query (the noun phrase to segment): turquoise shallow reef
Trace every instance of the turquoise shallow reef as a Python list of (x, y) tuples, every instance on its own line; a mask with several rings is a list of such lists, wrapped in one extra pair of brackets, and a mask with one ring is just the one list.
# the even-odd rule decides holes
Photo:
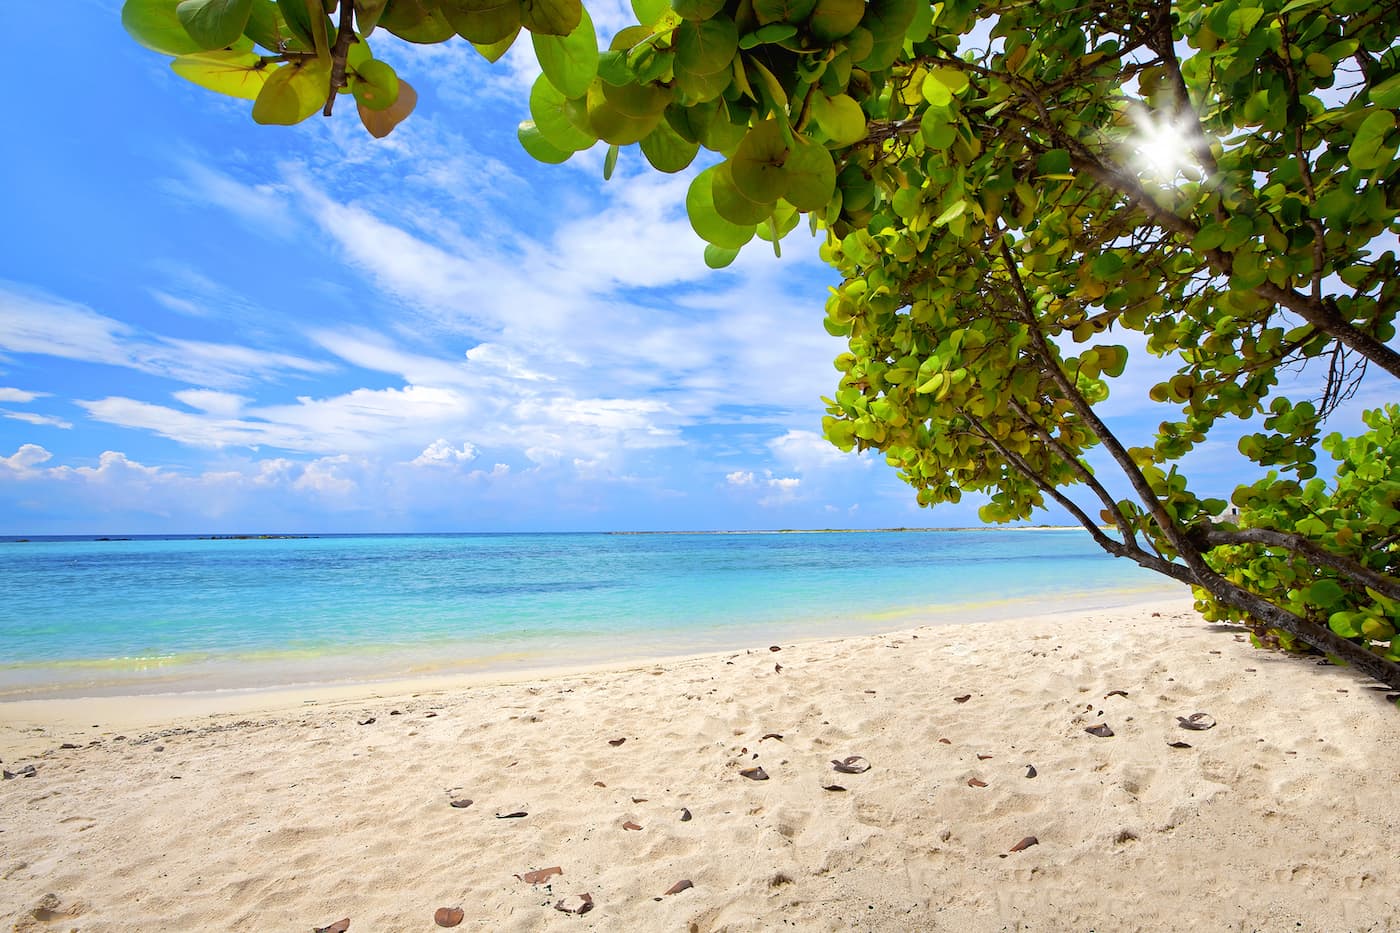
[(688, 534), (542, 534), (0, 540), (0, 696), (215, 688), (371, 678), (442, 671), (589, 663), (747, 647), (772, 640), (890, 630), (928, 622), (956, 622), (1070, 607), (1134, 602), (1183, 591), (1128, 563), (1107, 558), (1080, 530), (969, 530), (962, 531)]

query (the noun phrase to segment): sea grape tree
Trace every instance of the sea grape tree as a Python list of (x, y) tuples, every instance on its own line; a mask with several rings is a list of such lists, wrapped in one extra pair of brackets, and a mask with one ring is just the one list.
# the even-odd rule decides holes
[[(554, 163), (601, 142), (609, 147), (606, 172), (633, 143), (657, 171), (680, 172), (704, 149), (713, 154), (691, 184), (685, 205), (711, 266), (724, 266), (756, 236), (776, 244), (806, 217), (843, 280), (826, 301), (825, 327), (848, 341), (824, 430), (840, 449), (878, 449), (928, 506), (983, 492), (985, 521), (1020, 521), (1053, 501), (1072, 515), (1105, 550), (1192, 586), (1206, 617), (1247, 623), (1262, 641), (1326, 653), (1400, 688), (1400, 405), (1371, 410), (1359, 436), (1328, 433), (1327, 417), (1363, 384), (1394, 389), (1400, 376), (1397, 348), (1400, 107), (1400, 3), (1351, 0), (1039, 0), (632, 0), (637, 21), (602, 48), (579, 0), (127, 0), (122, 19), (138, 41), (172, 57), (176, 72), (214, 91), (251, 98), (255, 121), (294, 124), (352, 94), (367, 130), (381, 137), (411, 112), (417, 95), (370, 47), (384, 33), (415, 43), (467, 40), (494, 62), (527, 30), (541, 68), (519, 138), (532, 157)], [(1146, 391), (1164, 419), (1153, 436), (1121, 439), (1101, 404), (1144, 364), (1165, 375)], [(1235, 438), (1242, 471), (1265, 475), (1218, 499), (1190, 480), (1191, 453), (1220, 434)], [(1320, 450), (1336, 464), (1319, 476)]]

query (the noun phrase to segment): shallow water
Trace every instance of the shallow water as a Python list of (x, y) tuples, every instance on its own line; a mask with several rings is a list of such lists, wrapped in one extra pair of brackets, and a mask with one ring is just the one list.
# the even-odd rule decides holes
[(0, 697), (75, 692), (124, 692), (360, 679), (411, 673), (599, 662), (750, 646), (756, 640), (890, 630), (920, 623), (996, 617), (1067, 607), (1131, 602), (1182, 591), (1134, 565), (1107, 557), (1082, 532), (1063, 530), (972, 530), (968, 531), (607, 535), (591, 534), (356, 536), (256, 539), (143, 538), (116, 540), (60, 538), (0, 541)]

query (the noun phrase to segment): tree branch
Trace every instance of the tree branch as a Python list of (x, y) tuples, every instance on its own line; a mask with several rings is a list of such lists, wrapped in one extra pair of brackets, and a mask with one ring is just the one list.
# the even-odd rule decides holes
[(1284, 549), (1307, 559), (1316, 566), (1326, 566), (1338, 571), (1390, 599), (1400, 600), (1400, 580), (1373, 570), (1344, 556), (1326, 550), (1300, 535), (1264, 528), (1253, 528), (1234, 531), (1203, 527), (1192, 531), (1192, 537), (1208, 547), (1245, 544), (1255, 544)]
[(328, 95), (323, 111), (323, 116), (331, 117), (335, 100), (340, 90), (347, 86), (346, 73), (346, 61), (350, 46), (358, 40), (353, 29), (352, 19), (354, 0), (340, 0), (340, 18), (336, 40), (331, 52), (332, 64)]

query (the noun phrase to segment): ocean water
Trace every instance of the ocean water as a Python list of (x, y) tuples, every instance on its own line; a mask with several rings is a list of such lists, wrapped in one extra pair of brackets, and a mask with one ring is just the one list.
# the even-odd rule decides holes
[(1063, 530), (972, 530), (968, 531), (692, 534), (539, 534), (346, 536), (258, 539), (0, 539), (0, 698), (240, 688), (603, 662), (751, 647), (794, 638), (860, 633), (1069, 608), (1130, 603), (1182, 591), (1145, 570), (1102, 554), (1083, 532)]

